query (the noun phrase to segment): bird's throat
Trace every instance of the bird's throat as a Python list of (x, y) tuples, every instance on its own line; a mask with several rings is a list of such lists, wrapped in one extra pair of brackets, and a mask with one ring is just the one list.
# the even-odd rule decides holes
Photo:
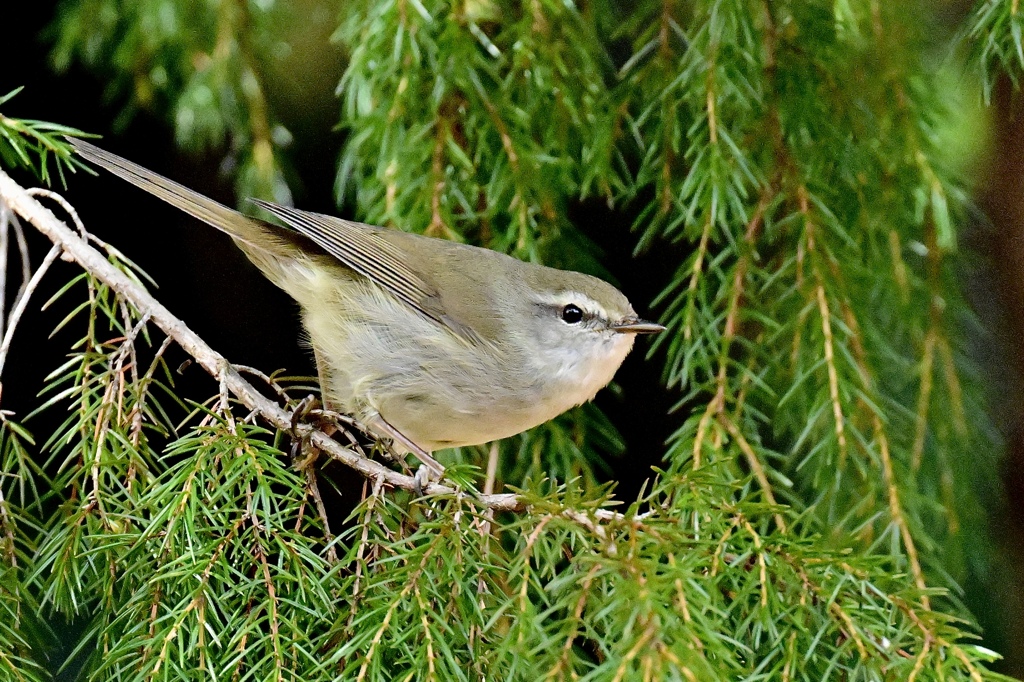
[(609, 383), (632, 348), (635, 336), (631, 334), (616, 334), (609, 338), (602, 339), (583, 352), (576, 349), (559, 349), (546, 353), (544, 370), (550, 383), (551, 394), (548, 398), (548, 407), (556, 414), (591, 400), (599, 390)]

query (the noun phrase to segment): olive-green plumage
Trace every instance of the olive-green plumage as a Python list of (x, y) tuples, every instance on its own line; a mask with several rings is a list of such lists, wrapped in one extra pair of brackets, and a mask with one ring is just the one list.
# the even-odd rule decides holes
[(261, 201), (253, 202), (281, 220), (287, 228), (245, 215), (84, 141), (72, 140), (78, 154), (230, 235), (257, 268), (299, 302), (309, 339), (316, 354), (325, 400), (417, 451), (487, 442), (519, 433), (589, 399), (610, 380), (632, 346), (635, 334), (660, 331), (661, 327), (638, 319), (625, 296), (610, 284), (588, 275), (530, 264), (490, 250), (308, 212)]

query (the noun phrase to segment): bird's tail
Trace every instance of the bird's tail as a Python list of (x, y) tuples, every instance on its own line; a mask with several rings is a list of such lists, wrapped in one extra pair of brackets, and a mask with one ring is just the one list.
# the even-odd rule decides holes
[(214, 200), (119, 156), (83, 140), (75, 138), (66, 138), (71, 145), (82, 158), (97, 165), (229, 235), (252, 257), (254, 250), (270, 256), (287, 257), (293, 255), (294, 246), (286, 236), (281, 234), (281, 229), (261, 220), (247, 216)]

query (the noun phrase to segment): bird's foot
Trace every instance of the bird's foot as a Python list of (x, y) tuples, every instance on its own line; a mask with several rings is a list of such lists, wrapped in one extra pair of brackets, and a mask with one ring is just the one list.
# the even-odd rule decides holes
[(298, 403), (291, 415), (291, 433), (294, 441), (310, 440), (308, 436), (303, 437), (298, 432), (299, 423), (307, 423), (328, 436), (332, 436), (338, 433), (344, 435), (348, 447), (362, 455), (367, 456), (361, 443), (355, 432), (369, 433), (368, 429), (350, 416), (334, 411), (323, 405), (317, 397), (311, 394)]
[(352, 420), (339, 413), (330, 410), (323, 406), (318, 398), (314, 394), (309, 394), (298, 403), (291, 416), (291, 429), (294, 436), (299, 423), (311, 418), (314, 422), (314, 426), (328, 435), (332, 435), (341, 428), (342, 423), (349, 424)]
[(377, 413), (366, 422), (377, 431), (391, 437), (395, 443), (402, 446), (420, 460), (421, 464), (414, 475), (415, 491), (419, 497), (430, 483), (440, 481), (444, 474), (444, 467), (423, 448), (404, 435)]
[(292, 437), (291, 457), (296, 467), (301, 470), (309, 468), (316, 460), (319, 454), (319, 450), (313, 446), (308, 432), (304, 434), (299, 432), (299, 425), (310, 412), (319, 406), (319, 402), (314, 395), (309, 395), (301, 400), (291, 414), (291, 424), (290, 433)]
[(297, 432), (299, 424), (314, 410), (319, 409), (320, 403), (316, 396), (309, 394), (298, 403), (292, 411), (291, 416), (291, 432), (294, 437), (298, 439), (299, 435)]
[(414, 487), (414, 492), (417, 497), (422, 497), (425, 493), (427, 486), (440, 480), (440, 475), (435, 472), (432, 468), (424, 464), (417, 468), (413, 477)]

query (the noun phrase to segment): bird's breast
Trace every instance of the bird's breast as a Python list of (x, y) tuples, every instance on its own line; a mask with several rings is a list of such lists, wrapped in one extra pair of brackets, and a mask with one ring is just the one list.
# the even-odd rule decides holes
[(375, 411), (413, 442), (428, 450), (484, 443), (518, 434), (590, 399), (609, 382), (632, 346), (632, 336), (616, 334), (582, 353), (557, 347), (540, 354), (532, 344), (529, 348), (508, 344), (471, 344), (379, 289), (357, 278), (339, 280), (317, 272), (299, 288), (305, 326), (318, 357), (324, 392), (336, 408), (362, 417)]

